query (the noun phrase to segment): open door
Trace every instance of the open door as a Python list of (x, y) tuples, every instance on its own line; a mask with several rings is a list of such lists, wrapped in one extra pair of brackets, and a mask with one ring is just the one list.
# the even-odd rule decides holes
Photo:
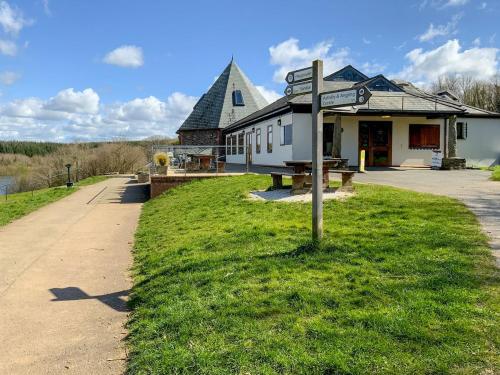
[(392, 166), (392, 122), (374, 121), (359, 121), (359, 152), (365, 150), (366, 159), (365, 162), (367, 166)]

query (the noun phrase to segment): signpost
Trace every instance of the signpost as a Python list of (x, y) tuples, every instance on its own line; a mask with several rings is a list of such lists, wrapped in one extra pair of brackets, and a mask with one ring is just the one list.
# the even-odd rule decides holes
[(311, 81), (290, 85), (287, 86), (284, 92), (286, 96), (291, 96), (301, 94), (311, 93), (312, 91), (312, 82)]
[(346, 89), (327, 92), (323, 92), (323, 64), (322, 60), (314, 60), (312, 67), (302, 69), (290, 72), (286, 76), (286, 81), (289, 84), (285, 90), (285, 95), (290, 96), (312, 92), (312, 203), (312, 239), (316, 242), (321, 240), (323, 233), (323, 159), (323, 109), (329, 109), (347, 106), (361, 105), (365, 104), (372, 95), (368, 88), (363, 86)]

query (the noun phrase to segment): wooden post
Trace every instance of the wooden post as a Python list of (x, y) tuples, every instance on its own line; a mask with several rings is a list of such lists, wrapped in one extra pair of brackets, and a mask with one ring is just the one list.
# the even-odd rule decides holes
[(341, 119), (341, 115), (337, 114), (335, 118), (335, 121), (333, 133), (333, 140), (332, 157), (335, 158), (341, 158), (341, 140), (342, 134)]
[(322, 60), (313, 60), (312, 73), (312, 238), (315, 242), (321, 240), (323, 233), (323, 153), (323, 114), (321, 107), (319, 94), (323, 91), (323, 64)]

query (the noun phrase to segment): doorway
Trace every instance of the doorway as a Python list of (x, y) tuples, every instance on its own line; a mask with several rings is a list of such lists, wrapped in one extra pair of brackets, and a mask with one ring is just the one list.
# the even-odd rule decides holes
[(334, 124), (332, 123), (324, 123), (323, 126), (323, 156), (327, 157), (331, 157), (333, 152), (333, 146), (334, 128)]
[(368, 166), (392, 166), (392, 122), (359, 121), (359, 152), (365, 149), (365, 164)]

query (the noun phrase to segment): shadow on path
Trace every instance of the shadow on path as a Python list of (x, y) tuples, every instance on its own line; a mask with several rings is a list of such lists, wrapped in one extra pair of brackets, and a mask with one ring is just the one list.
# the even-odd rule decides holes
[(52, 288), (48, 290), (57, 298), (52, 299), (53, 302), (68, 301), (86, 300), (91, 299), (95, 299), (105, 304), (115, 310), (121, 312), (129, 312), (130, 310), (127, 305), (127, 301), (124, 297), (128, 296), (130, 290), (125, 290), (108, 294), (92, 296), (86, 293), (78, 287), (68, 287), (64, 288)]

